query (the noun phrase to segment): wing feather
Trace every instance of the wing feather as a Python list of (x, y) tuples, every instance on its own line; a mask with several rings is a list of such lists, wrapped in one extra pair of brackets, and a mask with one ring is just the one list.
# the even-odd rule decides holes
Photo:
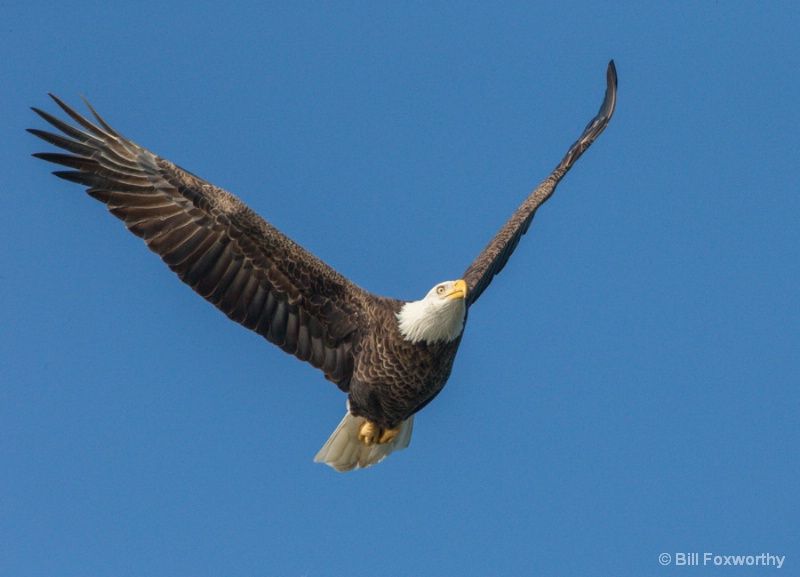
[(597, 116), (589, 123), (581, 136), (571, 147), (556, 169), (534, 190), (467, 269), (462, 278), (467, 282), (467, 306), (471, 305), (476, 301), (492, 280), (504, 267), (523, 235), (527, 232), (536, 211), (554, 192), (559, 182), (582, 154), (606, 128), (613, 114), (616, 102), (617, 86), (617, 76), (613, 59), (607, 68), (607, 87), (603, 103)]
[(28, 131), (47, 142), (70, 153), (46, 152), (33, 155), (72, 170), (54, 172), (58, 177), (87, 186), (87, 193), (101, 202), (170, 267), (189, 286), (233, 320), (254, 331), (286, 351), (322, 370), (327, 378), (347, 391), (353, 367), (352, 349), (358, 333), (365, 302), (372, 297), (263, 220), (237, 198), (139, 146), (116, 132), (86, 103), (97, 124), (87, 119), (51, 94), (58, 106), (76, 123), (77, 127), (37, 108), (33, 110), (62, 134), (33, 129)]

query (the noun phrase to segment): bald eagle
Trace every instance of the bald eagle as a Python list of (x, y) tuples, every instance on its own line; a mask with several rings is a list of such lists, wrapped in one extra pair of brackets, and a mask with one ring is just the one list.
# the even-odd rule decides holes
[(607, 126), (615, 109), (617, 81), (613, 60), (607, 68), (607, 89), (599, 112), (568, 151), (558, 166), (527, 198), (458, 280), (439, 282), (420, 301), (406, 302), (369, 293), (341, 275), (261, 218), (236, 197), (143, 148), (118, 133), (86, 102), (94, 123), (51, 94), (54, 101), (76, 124), (71, 124), (37, 108), (32, 109), (62, 134), (30, 129), (30, 133), (70, 153), (43, 152), (33, 156), (71, 169), (53, 172), (56, 176), (88, 187), (87, 194), (100, 201), (171, 268), (181, 280), (234, 321), (256, 332), (288, 353), (316, 367), (348, 396), (346, 415), (314, 459), (341, 471), (367, 467), (409, 444), (415, 414), (435, 398), (448, 380), (464, 329), (468, 311), (502, 268), (529, 227), (537, 208), (551, 196), (560, 180)]

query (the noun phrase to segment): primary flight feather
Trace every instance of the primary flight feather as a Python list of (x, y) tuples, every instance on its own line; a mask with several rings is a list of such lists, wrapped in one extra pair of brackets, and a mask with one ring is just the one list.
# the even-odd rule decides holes
[(53, 174), (88, 187), (88, 194), (100, 201), (171, 268), (186, 284), (232, 319), (296, 357), (313, 365), (348, 395), (346, 416), (314, 459), (342, 471), (370, 466), (409, 444), (415, 415), (442, 390), (450, 374), (470, 307), (502, 269), (527, 230), (537, 208), (551, 196), (560, 180), (606, 127), (615, 109), (617, 82), (613, 60), (608, 65), (606, 94), (599, 112), (553, 172), (527, 198), (458, 280), (439, 283), (421, 300), (409, 302), (374, 295), (348, 280), (265, 221), (236, 197), (144, 149), (116, 132), (86, 103), (96, 122), (92, 122), (52, 95), (53, 100), (75, 122), (75, 126), (36, 108), (32, 109), (62, 134), (33, 129), (28, 131), (68, 153), (40, 152), (33, 156), (70, 168)]

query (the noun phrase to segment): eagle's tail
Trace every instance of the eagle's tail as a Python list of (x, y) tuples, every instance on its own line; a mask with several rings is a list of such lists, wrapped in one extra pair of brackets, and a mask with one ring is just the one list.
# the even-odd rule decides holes
[(368, 446), (358, 439), (359, 428), (366, 420), (362, 417), (356, 417), (348, 410), (344, 418), (314, 459), (315, 462), (323, 462), (331, 466), (338, 471), (347, 471), (359, 468), (363, 468), (376, 464), (393, 452), (406, 448), (409, 444), (413, 427), (413, 415), (401, 424), (399, 433), (391, 442), (383, 444), (375, 444)]

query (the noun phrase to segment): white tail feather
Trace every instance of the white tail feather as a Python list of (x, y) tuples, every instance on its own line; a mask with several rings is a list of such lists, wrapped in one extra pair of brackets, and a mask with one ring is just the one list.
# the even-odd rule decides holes
[(401, 424), (400, 432), (391, 442), (384, 444), (375, 444), (368, 446), (358, 439), (359, 429), (366, 419), (350, 414), (349, 409), (342, 421), (315, 457), (313, 461), (326, 463), (341, 472), (371, 466), (381, 461), (391, 453), (406, 448), (409, 444), (413, 428), (413, 415)]

